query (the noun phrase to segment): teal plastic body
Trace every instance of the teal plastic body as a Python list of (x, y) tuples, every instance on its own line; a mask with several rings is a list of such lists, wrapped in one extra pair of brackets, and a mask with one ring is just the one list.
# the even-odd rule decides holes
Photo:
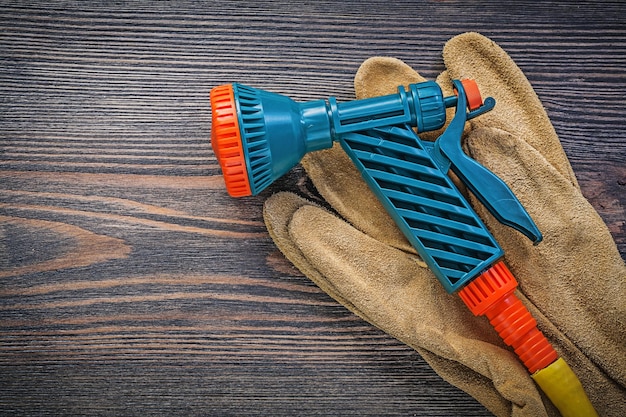
[[(537, 244), (542, 238), (541, 233), (516, 197), (504, 182), (486, 168), (464, 154), (461, 148), (461, 137), (466, 121), (492, 109), (496, 101), (488, 97), (479, 108), (468, 112), (466, 95), (460, 81), (454, 80), (457, 96), (444, 98), (438, 85), (433, 82), (413, 84), (406, 91), (400, 86), (397, 94), (339, 104), (334, 98), (298, 104), (287, 97), (237, 84), (233, 85), (242, 142), (252, 194), (257, 194), (296, 165), (307, 152), (329, 148), (337, 140), (360, 171), (363, 177), (404, 234), (448, 291), (456, 291), (489, 267), (504, 254), (481, 220), (447, 175), (451, 169), (500, 222), (514, 228)], [(455, 115), (442, 135), (434, 142), (422, 141), (415, 132), (440, 129), (445, 123), (446, 107), (457, 106)]]
[(328, 148), (341, 134), (379, 127), (401, 124), (409, 124), (417, 128), (419, 132), (435, 130), (443, 126), (446, 119), (446, 107), (456, 104), (455, 98), (444, 100), (441, 88), (434, 82), (428, 81), (410, 85), (408, 92), (399, 86), (397, 94), (342, 103), (338, 103), (335, 98), (298, 103), (286, 96), (234, 83), (233, 88), (242, 137), (243, 149), (248, 169), (248, 177), (253, 195), (257, 194), (296, 165), (307, 152)]
[(380, 128), (346, 134), (340, 138), (341, 145), (360, 171), (363, 177), (403, 233), (448, 292), (454, 292), (495, 263), (503, 254), (502, 249), (448, 176), (440, 168), (432, 157), (432, 148), (423, 144), (409, 125)]

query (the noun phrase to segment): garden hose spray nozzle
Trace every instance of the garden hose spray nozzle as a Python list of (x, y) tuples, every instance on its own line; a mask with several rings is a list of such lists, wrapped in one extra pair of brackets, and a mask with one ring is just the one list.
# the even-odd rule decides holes
[[(449, 293), (457, 292), (474, 315), (485, 315), (506, 344), (511, 346), (537, 383), (565, 417), (597, 415), (576, 376), (537, 327), (536, 321), (514, 292), (517, 282), (503, 261), (503, 250), (448, 175), (451, 170), (499, 222), (515, 229), (537, 244), (543, 239), (541, 233), (518, 199), (501, 179), (464, 153), (461, 147), (461, 137), (466, 121), (494, 109), (494, 98), (483, 99), (474, 80), (453, 80), (455, 96), (444, 97), (439, 86), (431, 81), (399, 87), (396, 94), (341, 103), (334, 98), (298, 103), (285, 96), (238, 84), (229, 84), (216, 87), (211, 91), (212, 121), (212, 146), (221, 167), (229, 195), (236, 197), (256, 195), (298, 163), (306, 153), (331, 147), (334, 142), (339, 142), (366, 182), (409, 241)], [(446, 129), (434, 142), (422, 140), (416, 133), (441, 129), (446, 123), (446, 107), (455, 107), (456, 112)]]

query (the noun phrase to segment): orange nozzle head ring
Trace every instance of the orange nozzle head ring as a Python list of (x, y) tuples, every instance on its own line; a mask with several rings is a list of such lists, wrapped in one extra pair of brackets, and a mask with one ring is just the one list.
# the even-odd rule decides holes
[(248, 196), (252, 194), (247, 170), (245, 153), (243, 148), (233, 88), (231, 84), (214, 87), (210, 93), (210, 99), (212, 111), (212, 123), (211, 144), (222, 170), (227, 190), (230, 195), (236, 197)]

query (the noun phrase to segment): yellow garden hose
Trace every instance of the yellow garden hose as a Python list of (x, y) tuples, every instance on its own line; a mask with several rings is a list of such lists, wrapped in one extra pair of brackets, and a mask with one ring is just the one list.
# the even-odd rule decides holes
[(597, 417), (598, 415), (589, 400), (578, 378), (563, 359), (559, 358), (553, 363), (547, 367), (532, 374), (534, 381), (540, 386), (542, 390), (559, 410), (563, 417), (572, 417), (576, 416), (585, 417)]

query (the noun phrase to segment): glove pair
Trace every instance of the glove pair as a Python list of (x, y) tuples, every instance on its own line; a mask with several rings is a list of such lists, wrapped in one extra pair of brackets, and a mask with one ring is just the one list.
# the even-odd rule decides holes
[[(483, 95), (496, 98), (495, 109), (468, 122), (463, 136), (466, 153), (500, 177), (514, 191), (545, 237), (538, 246), (519, 233), (499, 223), (469, 192), (467, 197), (504, 250), (507, 264), (520, 283), (517, 295), (535, 317), (541, 330), (578, 376), (600, 416), (626, 416), (626, 290), (626, 267), (606, 226), (581, 193), (571, 167), (546, 112), (525, 76), (504, 50), (489, 39), (477, 33), (465, 33), (449, 40), (442, 51), (446, 69), (436, 80), (447, 95), (453, 94), (451, 79), (474, 78)], [(266, 201), (263, 214), (270, 235), (286, 257), (330, 296), (364, 319), (416, 350), (442, 378), (473, 396), (496, 416), (535, 416), (558, 415), (556, 408), (542, 395), (518, 358), (508, 349), (484, 317), (474, 317), (456, 294), (448, 294), (403, 236), (338, 144), (331, 149), (308, 154), (301, 163), (315, 186), (337, 215), (292, 193), (277, 193)], [(364, 62), (354, 78), (357, 99), (396, 93), (397, 87), (426, 80), (398, 59), (375, 57)], [(441, 132), (430, 132), (424, 136), (436, 137)]]

